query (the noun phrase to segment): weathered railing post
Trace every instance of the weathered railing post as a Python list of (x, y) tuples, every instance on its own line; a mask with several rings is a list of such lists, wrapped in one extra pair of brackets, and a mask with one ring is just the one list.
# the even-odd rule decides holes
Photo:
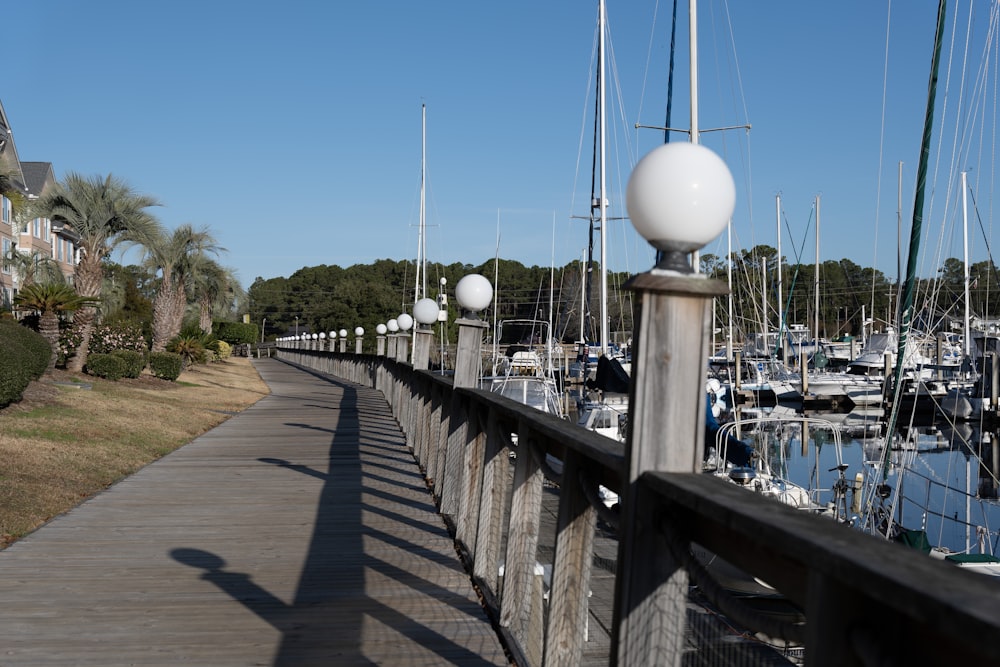
[[(705, 376), (710, 338), (712, 298), (727, 293), (726, 285), (693, 273), (685, 254), (697, 250), (723, 230), (734, 208), (735, 187), (728, 169), (718, 156), (698, 144), (676, 143), (658, 146), (638, 163), (627, 186), (628, 211), (634, 226), (661, 254), (662, 259), (653, 270), (633, 277), (627, 285), (640, 296), (640, 317), (633, 338), (633, 362), (626, 455), (627, 475), (619, 550), (613, 652), (618, 665), (680, 665), (685, 648), (685, 623), (689, 579), (680, 562), (672, 558), (653, 502), (643, 502), (642, 474), (648, 471), (695, 472), (701, 471), (705, 426)], [(686, 551), (687, 543), (673, 546)]]
[[(441, 510), (443, 514), (455, 516), (456, 537), (474, 552), (474, 541), (478, 522), (472, 517), (479, 511), (479, 492), (482, 474), (482, 458), (483, 436), (475, 415), (461, 415), (462, 400), (456, 391), (453, 395), (449, 411), (450, 425), (443, 484)], [(488, 325), (477, 318), (476, 313), (486, 308), (492, 299), (492, 287), (484, 277), (473, 274), (462, 278), (456, 286), (456, 298), (463, 309), (463, 317), (457, 320), (459, 331), (453, 384), (454, 388), (475, 387), (479, 381), (482, 337)]]
[(387, 326), (381, 323), (376, 326), (376, 355), (380, 357), (385, 356), (386, 348), (386, 340)]
[(397, 359), (396, 350), (397, 334), (399, 330), (397, 319), (393, 318), (386, 323), (388, 333), (387, 340), (387, 346), (386, 355), (392, 359)]

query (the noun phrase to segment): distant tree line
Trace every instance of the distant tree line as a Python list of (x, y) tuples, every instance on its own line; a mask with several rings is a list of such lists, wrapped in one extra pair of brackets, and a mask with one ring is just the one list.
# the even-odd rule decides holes
[[(416, 287), (416, 263), (412, 260), (381, 259), (372, 263), (349, 266), (325, 265), (300, 269), (288, 277), (257, 278), (246, 292), (251, 322), (262, 327), (263, 338), (364, 328), (367, 333), (403, 312), (411, 313)], [(448, 306), (447, 338), (454, 342), (458, 308), (453, 289), (462, 276), (476, 272), (488, 278), (495, 289), (494, 300), (483, 319), (503, 321), (518, 319), (549, 321), (550, 311), (554, 337), (565, 343), (584, 337), (588, 340), (599, 339), (600, 283), (598, 267), (576, 260), (558, 268), (526, 266), (514, 260), (488, 260), (478, 265), (429, 263), (424, 296), (437, 299), (442, 292), (442, 277)], [(733, 311), (738, 341), (749, 332), (779, 327), (778, 312), (785, 312), (785, 324), (805, 324), (811, 331), (817, 318), (815, 268), (814, 264), (788, 264), (773, 247), (762, 245), (732, 254)], [(828, 338), (861, 334), (864, 319), (869, 320), (867, 331), (883, 330), (894, 321), (900, 286), (877, 269), (865, 268), (847, 259), (823, 261), (819, 266), (819, 334)], [(916, 305), (918, 322), (926, 329), (947, 327), (963, 314), (963, 262), (948, 258), (937, 276), (920, 280)], [(623, 342), (631, 337), (634, 313), (632, 294), (624, 288), (629, 273), (609, 273), (608, 317), (612, 340)], [(996, 267), (989, 261), (970, 266), (971, 311), (981, 318), (988, 318), (1000, 308)], [(729, 267), (725, 257), (707, 254), (700, 257), (702, 272), (722, 281), (728, 280)], [(717, 299), (715, 306), (716, 327), (728, 324), (729, 300)], [(783, 307), (777, 304), (777, 271), (780, 263)]]
[[(412, 313), (416, 286), (416, 261), (382, 259), (369, 264), (344, 268), (334, 265), (303, 268), (286, 278), (256, 279), (247, 292), (251, 321), (262, 326), (265, 339), (288, 335), (346, 330), (361, 326), (367, 333), (403, 312)], [(595, 265), (584, 275), (584, 263), (576, 260), (560, 268), (526, 266), (514, 260), (491, 259), (478, 265), (428, 263), (427, 268), (427, 288), (420, 296), (436, 299), (442, 291), (441, 278), (445, 279), (444, 292), (447, 297), (449, 340), (454, 341), (456, 334), (454, 322), (460, 313), (454, 297), (454, 287), (463, 276), (476, 273), (485, 276), (494, 287), (494, 300), (483, 318), (497, 321), (520, 319), (549, 321), (551, 311), (553, 333), (557, 339), (570, 342), (579, 338), (582, 324), (588, 340), (596, 340), (600, 314), (599, 274)], [(610, 294), (608, 309), (611, 330), (626, 338), (632, 331), (632, 306), (629, 294), (620, 289), (629, 276), (625, 273), (612, 273), (608, 278)], [(589, 291), (584, 281), (594, 280)]]
[[(732, 253), (731, 269), (725, 257), (708, 254), (701, 256), (702, 272), (724, 281), (732, 274), (734, 319), (741, 332), (737, 339), (749, 331), (778, 330), (780, 312), (784, 312), (785, 324), (802, 324), (813, 330), (818, 319), (820, 337), (831, 338), (846, 335), (859, 336), (866, 319), (868, 332), (884, 330), (895, 323), (900, 291), (899, 283), (878, 270), (862, 267), (848, 259), (823, 261), (818, 266), (819, 280), (815, 263), (787, 263), (785, 256), (778, 260), (776, 248), (766, 245), (759, 245), (751, 249)], [(964, 264), (960, 259), (948, 258), (935, 276), (918, 279), (914, 304), (916, 325), (926, 331), (939, 331), (957, 327), (964, 317)], [(1000, 293), (997, 267), (989, 260), (969, 265), (970, 312), (973, 318), (989, 321), (1000, 311)], [(728, 299), (718, 299), (715, 305), (716, 323), (728, 322)], [(782, 304), (778, 304), (778, 267), (781, 271)]]

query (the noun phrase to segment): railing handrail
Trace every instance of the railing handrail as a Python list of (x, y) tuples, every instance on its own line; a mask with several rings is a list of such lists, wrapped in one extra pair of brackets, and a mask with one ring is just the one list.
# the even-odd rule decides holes
[[(519, 664), (577, 664), (582, 648), (581, 626), (585, 620), (592, 539), (599, 510), (595, 486), (599, 483), (643, 505), (642, 519), (653, 526), (659, 542), (698, 578), (698, 563), (690, 559), (690, 544), (696, 543), (772, 585), (805, 612), (804, 643), (809, 664), (866, 664), (880, 659), (994, 663), (1000, 660), (1000, 644), (988, 639), (1000, 636), (1000, 583), (910, 550), (769, 500), (708, 475), (653, 472), (642, 474), (628, 496), (622, 487), (626, 459), (616, 442), (488, 391), (453, 387), (450, 378), (383, 357), (281, 348), (280, 358), (383, 390), (440, 502), (445, 502), (449, 485), (461, 486), (456, 506), (441, 511), (454, 519), (455, 535)], [(540, 616), (529, 592), (538, 536), (534, 494), (540, 496), (541, 478), (552, 474), (543, 461), (548, 453), (564, 462), (555, 560), (549, 602), (548, 627), (543, 640), (532, 628)], [(491, 466), (508, 458), (511, 431), (519, 434), (513, 489)], [(500, 526), (497, 505), (510, 502), (510, 525)], [(498, 593), (497, 564), (506, 559), (504, 597)], [(676, 662), (678, 656), (647, 656), (658, 665)], [(506, 555), (500, 552), (499, 531), (509, 533)], [(644, 637), (616, 636), (617, 643), (646, 642)], [(638, 564), (618, 562), (619, 576)], [(463, 477), (463, 468), (476, 471)]]

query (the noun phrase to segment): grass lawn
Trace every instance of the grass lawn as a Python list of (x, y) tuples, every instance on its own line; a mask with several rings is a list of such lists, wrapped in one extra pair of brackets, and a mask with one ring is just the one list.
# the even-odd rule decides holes
[(149, 376), (113, 382), (85, 375), (58, 371), (30, 385), (22, 400), (0, 411), (0, 549), (149, 463), (183, 445), (264, 397), (269, 391), (247, 358), (239, 358), (188, 368), (174, 383)]

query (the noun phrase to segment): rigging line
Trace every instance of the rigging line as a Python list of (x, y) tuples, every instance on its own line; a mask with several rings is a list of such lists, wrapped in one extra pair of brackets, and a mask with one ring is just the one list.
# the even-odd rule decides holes
[[(898, 419), (903, 370), (905, 360), (913, 302), (913, 286), (916, 276), (916, 263), (923, 216), (924, 192), (926, 185), (926, 173), (933, 126), (934, 106), (946, 9), (946, 0), (939, 0), (937, 21), (923, 131), (917, 174), (917, 181), (911, 226), (910, 249), (907, 265), (907, 277), (903, 297), (903, 302), (900, 306), (900, 331), (897, 349), (896, 369), (892, 377), (886, 378), (887, 394), (893, 394), (892, 406), (886, 428), (887, 442), (893, 433)], [(888, 458), (889, 452), (887, 447), (884, 456)]]
[(650, 67), (656, 30), (659, 6), (659, 0), (654, 3), (653, 14), (651, 22), (645, 64), (640, 93), (637, 117), (641, 118), (644, 105), (645, 93), (651, 67)]
[[(966, 74), (967, 74), (973, 11), (970, 3), (967, 21), (967, 25), (958, 85), (958, 98), (954, 114), (955, 118), (948, 174), (956, 174), (958, 169), (957, 165), (961, 151), (960, 146), (964, 144), (960, 139), (962, 126), (966, 124), (963, 114), (965, 105), (966, 89)], [(938, 239), (933, 260), (933, 266), (941, 266), (944, 241), (945, 224), (941, 224), (939, 228)], [(947, 181), (947, 185), (943, 210), (947, 211), (952, 200), (955, 180), (950, 176)], [(949, 56), (948, 79), (950, 83), (951, 59), (954, 51), (955, 35), (957, 31), (958, 18), (956, 10), (956, 19), (952, 27), (952, 47)], [(942, 126), (947, 118), (946, 111), (948, 107), (950, 85), (946, 83), (942, 119)], [(940, 164), (940, 158), (943, 154), (940, 149), (945, 133), (939, 134), (939, 151), (936, 165)], [(932, 216), (935, 198), (933, 190), (928, 213), (928, 217)]]
[[(951, 95), (950, 94), (957, 35), (958, 20), (952, 22), (949, 44), (947, 63), (942, 100), (940, 123), (943, 128), (949, 117)], [(933, 174), (930, 183), (938, 183), (938, 175), (941, 167), (943, 152), (943, 143), (945, 136), (945, 132), (938, 132)], [(932, 219), (936, 201), (936, 191), (932, 186), (927, 209), (927, 218)], [(926, 259), (929, 254), (925, 244), (920, 247), (920, 266), (926, 266)], [(949, 186), (946, 198), (946, 207), (950, 197), (952, 180), (948, 179)], [(964, 85), (964, 68), (959, 84), (960, 91)], [(948, 167), (950, 174), (954, 173), (954, 162)], [(962, 101), (960, 92), (959, 97), (959, 107)], [(951, 153), (953, 162), (954, 160), (954, 149)], [(958, 116), (957, 110), (954, 116)], [(956, 132), (958, 123), (956, 120)]]
[[(795, 249), (794, 244), (792, 247), (796, 257), (796, 269), (794, 273), (785, 304), (778, 304), (779, 309), (779, 338), (776, 342), (775, 350), (773, 356), (777, 357), (777, 353), (782, 344), (781, 335), (785, 332), (786, 326), (786, 315), (793, 301), (793, 296), (796, 282), (802, 267), (801, 258), (801, 253), (808, 236), (808, 231), (812, 224), (813, 216), (815, 212), (815, 205), (812, 205), (810, 212), (809, 219), (798, 250)], [(790, 225), (782, 207), (782, 215), (791, 238)], [(777, 256), (777, 270), (781, 272), (781, 257)], [(814, 335), (818, 338), (818, 332)]]
[(1000, 274), (993, 259), (993, 255), (989, 237), (987, 233), (980, 214), (974, 192), (970, 187), (969, 193), (972, 200), (973, 210), (982, 233), (987, 250), (988, 263), (996, 281), (1000, 284)]
[[(885, 124), (887, 101), (887, 88), (890, 34), (892, 1), (888, 0), (887, 5), (885, 42), (883, 72), (883, 90), (880, 123), (880, 131), (879, 152), (877, 168), (877, 173), (875, 215), (875, 227), (873, 255), (873, 267), (878, 265), (878, 224), (880, 213), (882, 174), (884, 159), (885, 135)], [(874, 314), (876, 283), (876, 275), (874, 271), (872, 275), (871, 297), (870, 302)], [(901, 249), (897, 246), (897, 280), (901, 277), (900, 263), (900, 255)]]

